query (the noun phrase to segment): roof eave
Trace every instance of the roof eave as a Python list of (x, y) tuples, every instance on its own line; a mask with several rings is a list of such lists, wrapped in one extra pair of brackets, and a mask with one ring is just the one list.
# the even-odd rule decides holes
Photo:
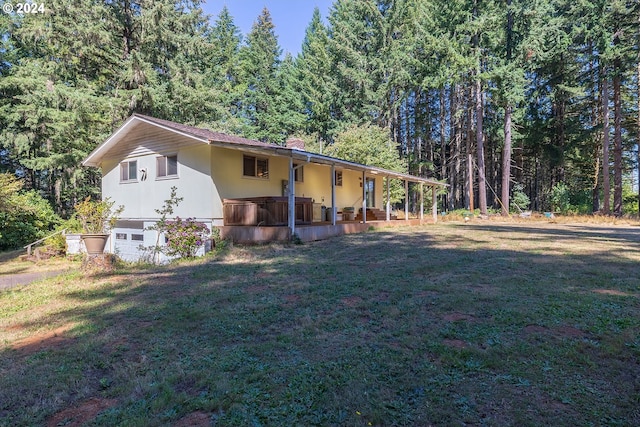
[(208, 144), (210, 140), (163, 125), (149, 120), (134, 113), (104, 142), (94, 149), (81, 164), (85, 166), (99, 167), (101, 165), (103, 156), (107, 152), (121, 140), (123, 134), (125, 134), (128, 128), (131, 127), (133, 122), (136, 121), (158, 127), (176, 134)]

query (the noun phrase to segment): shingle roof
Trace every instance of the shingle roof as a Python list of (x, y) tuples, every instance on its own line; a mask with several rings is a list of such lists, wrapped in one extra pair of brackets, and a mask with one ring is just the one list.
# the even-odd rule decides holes
[(129, 128), (133, 122), (145, 122), (201, 141), (210, 144), (240, 150), (254, 151), (270, 155), (291, 157), (301, 161), (313, 162), (318, 164), (333, 165), (355, 170), (366, 171), (376, 174), (417, 182), (427, 183), (428, 185), (443, 186), (448, 185), (432, 179), (414, 176), (404, 173), (392, 171), (372, 166), (365, 165), (328, 156), (301, 150), (294, 147), (285, 147), (280, 145), (253, 140), (196, 127), (135, 113), (130, 118), (104, 142), (97, 147), (82, 163), (86, 166), (99, 166), (102, 158), (108, 150), (119, 142), (126, 133), (125, 129)]
[(253, 140), (240, 137), (212, 131), (208, 129), (190, 126), (166, 120), (156, 118), (136, 113), (132, 116), (138, 117), (146, 121), (151, 122), (166, 127), (171, 128), (177, 131), (191, 135), (199, 138), (203, 138), (209, 141), (233, 143), (252, 146), (265, 147), (281, 147), (280, 145)]

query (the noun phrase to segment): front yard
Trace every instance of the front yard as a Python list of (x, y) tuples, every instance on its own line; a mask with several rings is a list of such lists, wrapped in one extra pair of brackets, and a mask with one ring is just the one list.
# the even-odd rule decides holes
[(232, 249), (218, 257), (151, 269), (129, 267), (112, 275), (86, 277), (77, 272), (0, 292), (0, 425), (163, 425), (364, 425), (640, 425), (640, 227), (579, 224), (461, 222), (356, 234), (303, 245), (272, 245)]

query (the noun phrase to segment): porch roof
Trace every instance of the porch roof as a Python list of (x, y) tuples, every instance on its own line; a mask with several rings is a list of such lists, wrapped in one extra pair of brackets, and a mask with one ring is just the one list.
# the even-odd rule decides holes
[(298, 162), (313, 163), (339, 167), (347, 169), (361, 171), (372, 174), (414, 182), (424, 183), (429, 186), (447, 186), (447, 184), (435, 180), (362, 164), (306, 151), (248, 139), (196, 127), (185, 125), (170, 121), (155, 118), (135, 113), (129, 117), (109, 138), (90, 153), (82, 163), (85, 166), (99, 166), (108, 151), (122, 141), (133, 128), (144, 123), (155, 126), (200, 142), (215, 146), (258, 154), (291, 158)]

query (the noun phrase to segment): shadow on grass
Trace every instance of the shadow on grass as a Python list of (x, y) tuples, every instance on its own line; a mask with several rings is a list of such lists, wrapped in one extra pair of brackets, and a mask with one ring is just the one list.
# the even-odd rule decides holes
[[(209, 421), (223, 425), (408, 425), (479, 423), (505, 425), (639, 424), (640, 388), (640, 306), (640, 256), (618, 257), (623, 247), (640, 243), (640, 230), (624, 229), (619, 236), (604, 228), (479, 226), (464, 224), (352, 235), (300, 246), (274, 245), (236, 249), (220, 259), (98, 278), (85, 284), (61, 283), (60, 295), (66, 307), (45, 317), (12, 326), (29, 330), (46, 324), (65, 329), (56, 336), (43, 336), (38, 345), (15, 345), (0, 352), (0, 422), (8, 425), (41, 424), (54, 413), (99, 397), (114, 403), (94, 418), (97, 425), (167, 425), (193, 413), (205, 413)], [(592, 247), (588, 256), (548, 254), (539, 249), (558, 239)]]

